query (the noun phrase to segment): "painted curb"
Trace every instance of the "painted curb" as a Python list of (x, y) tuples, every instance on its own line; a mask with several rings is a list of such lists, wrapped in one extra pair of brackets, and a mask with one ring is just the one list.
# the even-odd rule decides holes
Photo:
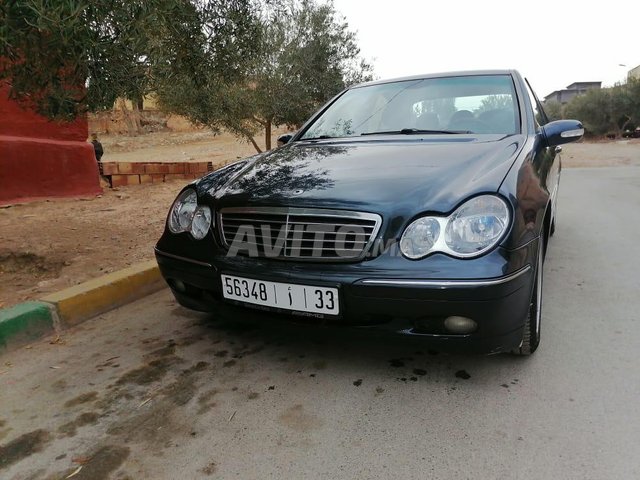
[(74, 326), (88, 319), (158, 291), (166, 285), (161, 275), (155, 260), (151, 260), (88, 281), (42, 298), (41, 301), (53, 305), (63, 327)]
[(26, 302), (9, 308), (0, 309), (0, 353), (9, 349), (32, 342), (50, 333), (55, 330), (55, 316), (53, 311), (51, 305), (40, 302)]

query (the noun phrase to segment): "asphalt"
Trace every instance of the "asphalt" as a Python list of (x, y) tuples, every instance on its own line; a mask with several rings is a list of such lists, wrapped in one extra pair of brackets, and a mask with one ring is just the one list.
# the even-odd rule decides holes
[(543, 341), (536, 355), (525, 359), (503, 355), (487, 357), (437, 354), (406, 338), (364, 335), (359, 331), (291, 326), (273, 327), (261, 320), (238, 323), (238, 319), (190, 312), (178, 306), (166, 289), (65, 331), (60, 340), (52, 337), (0, 357), (0, 479), (72, 478), (77, 479), (203, 478), (274, 479), (631, 479), (640, 478), (640, 418), (637, 407), (640, 396), (640, 298), (640, 214), (640, 167), (613, 168), (564, 170), (560, 194), (558, 228), (548, 251), (544, 288)]

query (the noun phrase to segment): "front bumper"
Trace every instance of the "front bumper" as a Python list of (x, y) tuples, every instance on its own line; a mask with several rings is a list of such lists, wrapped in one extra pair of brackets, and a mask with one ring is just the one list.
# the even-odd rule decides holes
[[(355, 264), (330, 265), (314, 264), (298, 264), (241, 257), (230, 258), (219, 254), (206, 261), (188, 258), (156, 248), (156, 256), (161, 272), (181, 305), (196, 310), (212, 312), (222, 309), (249, 315), (249, 310), (223, 300), (220, 273), (270, 281), (325, 286), (336, 286), (340, 289), (341, 317), (313, 318), (312, 323), (328, 323), (390, 330), (398, 333), (419, 336), (435, 348), (487, 352), (507, 351), (519, 346), (530, 302), (534, 276), (534, 268), (538, 245), (537, 240), (515, 251), (498, 251), (476, 260), (459, 260), (445, 259), (448, 265), (457, 265), (459, 271), (448, 278), (420, 277), (415, 270), (406, 272), (392, 268), (382, 268), (382, 263), (373, 268)], [(478, 328), (472, 333), (454, 335), (444, 329), (443, 322), (449, 316), (467, 317), (475, 321)], [(488, 272), (497, 268), (506, 273), (484, 278), (465, 278), (463, 274), (479, 270)], [(287, 317), (309, 322), (309, 318), (295, 316), (288, 312), (260, 312), (261, 317), (267, 316), (272, 320)], [(177, 281), (181, 282), (185, 288), (177, 288)], [(479, 266), (479, 261), (491, 266)]]

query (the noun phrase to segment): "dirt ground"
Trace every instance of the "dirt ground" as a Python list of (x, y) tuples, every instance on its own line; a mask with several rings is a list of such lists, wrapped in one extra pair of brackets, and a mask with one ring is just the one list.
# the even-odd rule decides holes
[[(117, 190), (105, 189), (103, 195), (93, 199), (42, 201), (0, 209), (0, 307), (39, 298), (47, 294), (153, 257), (153, 246), (162, 232), (168, 208), (185, 181), (176, 181), (168, 183), (123, 187)], [(239, 142), (229, 135), (214, 136), (205, 130), (179, 133), (161, 132), (136, 137), (104, 136), (102, 140), (105, 147), (104, 161), (175, 161), (176, 156), (188, 161), (213, 161), (217, 165), (254, 153), (253, 147)], [(599, 143), (581, 143), (564, 146), (564, 167), (587, 167), (640, 165), (640, 140)]]
[[(193, 162), (211, 161), (216, 165), (224, 164), (256, 153), (255, 149), (251, 144), (239, 140), (228, 134), (214, 135), (209, 129), (184, 132), (156, 132), (134, 137), (129, 137), (118, 135), (102, 135), (100, 139), (105, 151), (102, 161), (107, 162), (174, 162), (178, 161)], [(286, 129), (276, 129), (273, 134), (272, 145), (276, 145), (277, 136), (286, 132)], [(264, 139), (256, 137), (256, 141), (262, 148), (264, 144)]]

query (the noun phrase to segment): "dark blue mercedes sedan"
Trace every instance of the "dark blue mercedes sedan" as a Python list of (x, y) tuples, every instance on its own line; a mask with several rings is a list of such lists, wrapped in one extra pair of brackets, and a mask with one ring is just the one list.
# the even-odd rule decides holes
[(170, 209), (165, 230), (156, 247), (158, 266), (179, 303), (191, 309), (214, 312), (223, 308), (250, 308), (278, 315), (305, 317), (312, 322), (381, 327), (416, 336), (438, 348), (451, 347), (483, 352), (508, 352), (531, 355), (540, 343), (543, 269), (546, 248), (555, 228), (556, 203), (560, 178), (562, 144), (582, 138), (582, 123), (573, 120), (549, 121), (528, 82), (517, 71), (507, 70), (434, 74), (365, 83), (344, 90), (321, 109), (295, 134), (282, 136), (282, 147), (228, 165), (184, 187)]

